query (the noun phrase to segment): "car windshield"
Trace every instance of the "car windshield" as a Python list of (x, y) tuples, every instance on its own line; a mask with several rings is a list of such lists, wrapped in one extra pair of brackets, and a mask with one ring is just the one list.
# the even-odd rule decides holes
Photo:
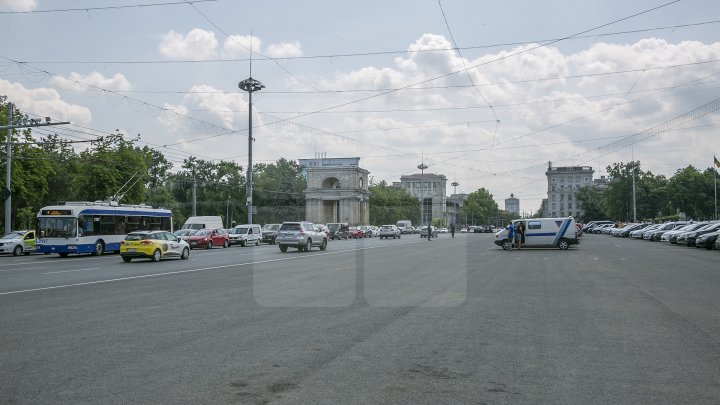
[(271, 231), (276, 231), (281, 226), (278, 224), (267, 224), (263, 226), (262, 230)]
[(126, 236), (124, 240), (129, 241), (136, 241), (148, 239), (149, 235), (148, 233), (131, 233), (127, 235)]
[(246, 227), (237, 227), (232, 230), (231, 233), (235, 235), (240, 234), (247, 234), (248, 230), (248, 228)]
[(17, 239), (21, 237), (26, 233), (24, 232), (12, 232), (3, 236), (0, 239)]
[(197, 231), (193, 229), (180, 229), (182, 230), (177, 230), (174, 234), (174, 235), (179, 236), (188, 236), (193, 234)]
[(298, 223), (284, 223), (280, 228), (280, 230), (287, 231), (298, 231), (302, 229), (301, 225)]
[(199, 230), (191, 235), (194, 236), (206, 236), (210, 234), (212, 230), (208, 229), (203, 229)]

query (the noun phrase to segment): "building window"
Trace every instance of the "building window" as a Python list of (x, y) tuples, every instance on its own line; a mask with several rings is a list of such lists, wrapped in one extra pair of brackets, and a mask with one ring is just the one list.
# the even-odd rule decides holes
[(551, 178), (551, 182), (556, 182), (556, 178)]
[(568, 202), (568, 207), (566, 208), (571, 209), (572, 209), (572, 202)]
[(555, 191), (555, 186), (551, 186), (551, 191)]

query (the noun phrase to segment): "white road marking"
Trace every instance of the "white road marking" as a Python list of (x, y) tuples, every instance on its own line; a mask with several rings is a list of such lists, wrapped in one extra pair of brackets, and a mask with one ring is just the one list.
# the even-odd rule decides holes
[(43, 274), (45, 275), (52, 274), (75, 272), (85, 271), (98, 270), (102, 268), (88, 268), (86, 269), (80, 269), (72, 270), (58, 271), (42, 273)]

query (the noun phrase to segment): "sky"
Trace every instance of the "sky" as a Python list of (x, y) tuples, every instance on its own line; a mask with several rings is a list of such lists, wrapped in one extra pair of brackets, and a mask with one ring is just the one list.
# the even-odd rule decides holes
[(155, 0), (0, 0), (0, 21), (5, 39), (0, 50), (0, 91), (25, 114), (72, 124), (33, 129), (38, 138), (53, 132), (68, 140), (91, 139), (118, 131), (164, 153), (177, 168), (190, 156), (212, 161), (229, 160), (246, 167), (248, 160), (248, 95), (237, 84), (251, 76), (266, 86), (253, 94), (253, 163), (272, 163), (281, 158), (357, 157), (374, 181), (399, 181), (401, 176), (420, 172), (416, 167), (425, 162), (428, 171), (448, 177), (448, 194), (488, 189), (502, 209), (511, 192), (520, 200), (520, 211), (537, 210), (547, 193), (546, 166), (591, 166), (596, 179), (606, 174), (609, 164), (639, 160), (642, 170), (669, 177), (690, 164), (702, 170), (712, 166), (713, 154), (720, 156), (717, 132), (720, 64), (720, 2), (710, 0), (548, 1), (414, 0), (346, 2), (331, 1)]

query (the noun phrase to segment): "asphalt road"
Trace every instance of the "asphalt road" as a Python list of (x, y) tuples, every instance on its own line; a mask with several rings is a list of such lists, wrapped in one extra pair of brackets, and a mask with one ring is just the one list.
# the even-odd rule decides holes
[(393, 240), (332, 241), (326, 251), (280, 253), (276, 246), (249, 247), (192, 251), (190, 260), (122, 262), (117, 255), (60, 258), (55, 256), (0, 257), (0, 403), (40, 404), (161, 403), (328, 403), (545, 403), (549, 404), (616, 403), (718, 404), (720, 393), (720, 252), (587, 234), (580, 246), (564, 251), (549, 249), (503, 251), (492, 244), (490, 234), (458, 234), (453, 240), (447, 234), (429, 242), (416, 236)]

